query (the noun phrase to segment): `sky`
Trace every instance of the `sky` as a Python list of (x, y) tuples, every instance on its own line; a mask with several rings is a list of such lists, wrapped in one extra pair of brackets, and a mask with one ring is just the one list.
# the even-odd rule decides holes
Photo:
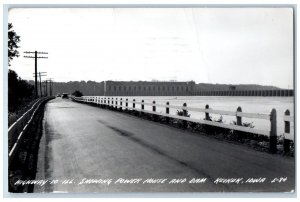
[(293, 10), (289, 8), (14, 8), (9, 11), (8, 22), (13, 23), (14, 29), (21, 38), (19, 51), (21, 56), (14, 59), (9, 68), (15, 70), (22, 79), (33, 79), (34, 67), (34, 59), (24, 58), (24, 51), (37, 51), (48, 52), (48, 59), (38, 59), (38, 71), (47, 73), (47, 78), (52, 78), (58, 82), (90, 80), (95, 81), (115, 80), (120, 81), (158, 80), (163, 81), (175, 80), (180, 81), (188, 81), (192, 80), (198, 83), (241, 84), (251, 84), (270, 85), (285, 88), (292, 88), (293, 84)]

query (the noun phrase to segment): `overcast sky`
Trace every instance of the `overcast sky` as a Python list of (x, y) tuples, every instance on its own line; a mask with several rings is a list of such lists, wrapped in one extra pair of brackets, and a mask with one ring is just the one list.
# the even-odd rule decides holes
[(38, 71), (47, 72), (48, 78), (52, 78), (56, 81), (72, 81), (91, 80), (95, 81), (112, 80), (171, 80), (186, 81), (193, 80), (199, 83), (250, 84), (272, 85), (284, 88), (291, 88), (293, 84), (293, 10), (288, 8), (127, 8), (109, 9), (111, 8), (56, 9), (42, 8), (28, 9), (10, 9), (8, 21), (13, 23), (14, 29), (21, 38), (20, 47), (20, 57), (13, 60), (10, 68), (14, 70), (24, 79), (33, 79), (34, 65), (34, 59), (23, 58), (23, 51), (45, 51), (49, 53), (49, 59), (38, 59)]

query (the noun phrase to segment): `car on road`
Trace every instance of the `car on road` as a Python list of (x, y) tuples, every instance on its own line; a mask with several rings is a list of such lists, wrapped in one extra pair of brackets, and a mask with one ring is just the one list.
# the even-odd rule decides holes
[(62, 96), (59, 92), (56, 97), (61, 97)]
[(67, 93), (63, 93), (61, 97), (63, 98), (61, 99), (68, 99), (69, 97)]

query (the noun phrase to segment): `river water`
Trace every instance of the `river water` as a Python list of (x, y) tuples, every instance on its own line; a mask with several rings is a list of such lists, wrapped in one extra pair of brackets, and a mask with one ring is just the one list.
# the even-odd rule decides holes
[[(284, 124), (283, 117), (284, 113), (287, 109), (290, 110), (291, 116), (294, 116), (294, 97), (248, 97), (240, 96), (242, 97), (234, 96), (152, 96), (148, 96), (142, 97), (137, 96), (133, 97), (117, 97), (119, 98), (123, 98), (123, 100), (127, 98), (131, 101), (134, 99), (139, 102), (143, 99), (147, 103), (151, 103), (155, 100), (157, 104), (164, 104), (168, 101), (170, 105), (181, 106), (186, 103), (188, 107), (204, 108), (207, 103), (211, 109), (231, 111), (236, 111), (239, 106), (241, 107), (243, 112), (254, 113), (266, 114), (270, 114), (271, 110), (275, 107), (277, 114), (277, 125), (278, 135), (282, 135), (284, 132)], [(242, 120), (243, 122), (252, 123), (255, 129), (270, 130), (270, 121), (266, 120), (259, 119), (243, 118)], [(190, 117), (200, 119), (204, 119), (205, 113), (189, 111)], [(224, 123), (229, 124), (233, 122), (231, 121), (236, 121), (236, 117), (228, 116), (222, 116)], [(293, 130), (295, 124), (291, 123), (291, 136), (286, 138), (294, 139)], [(213, 120), (218, 120), (221, 115), (210, 114)], [(156, 111), (165, 113), (165, 108), (157, 107)], [(176, 114), (177, 109), (170, 109), (170, 114)], [(145, 110), (152, 110), (151, 106), (145, 106)], [(136, 108), (140, 108), (140, 105), (136, 104)], [(130, 103), (129, 106), (133, 106)]]

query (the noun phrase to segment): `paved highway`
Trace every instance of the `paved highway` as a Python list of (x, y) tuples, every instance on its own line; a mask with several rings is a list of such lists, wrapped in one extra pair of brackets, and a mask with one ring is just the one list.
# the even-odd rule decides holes
[[(223, 142), (212, 138), (195, 134), (150, 121), (140, 119), (123, 113), (115, 112), (88, 105), (73, 102), (67, 99), (57, 98), (47, 103), (45, 110), (43, 136), (40, 143), (37, 175), (36, 180), (48, 180), (44, 186), (35, 185), (35, 192), (153, 192), (267, 192), (280, 191), (289, 192), (293, 190), (295, 185), (294, 164), (294, 159), (266, 153), (255, 151), (245, 146)], [(157, 180), (156, 183), (144, 182), (148, 179)], [(169, 183), (173, 179), (181, 179), (173, 183)], [(256, 183), (251, 182), (251, 178), (256, 178)], [(194, 178), (199, 180), (191, 181)]]

